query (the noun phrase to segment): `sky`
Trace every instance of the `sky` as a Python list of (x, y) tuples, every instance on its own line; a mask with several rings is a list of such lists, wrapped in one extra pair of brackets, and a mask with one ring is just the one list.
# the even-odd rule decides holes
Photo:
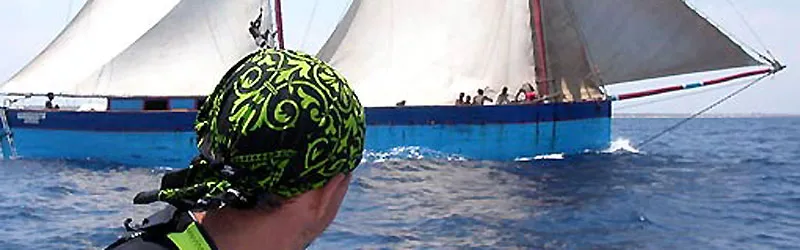
[[(795, 80), (800, 79), (800, 71), (793, 67), (800, 67), (800, 35), (792, 25), (800, 22), (800, 1), (792, 0), (685, 0), (688, 4), (734, 37), (737, 42), (753, 47), (763, 54), (768, 48), (788, 68), (776, 75), (766, 79), (712, 110), (711, 113), (731, 113), (800, 114), (800, 84)], [(0, 4), (0, 33), (5, 34), (0, 41), (0, 81), (5, 81), (36, 56), (65, 26), (85, 2), (85, 0), (2, 0)], [(288, 47), (314, 53), (321, 47), (346, 11), (351, 0), (283, 0), (285, 36)], [(614, 103), (615, 113), (692, 113), (699, 110), (744, 85), (746, 80), (727, 85), (680, 92), (635, 100)], [(721, 74), (715, 72), (610, 86), (609, 91), (613, 94), (617, 94), (663, 86), (688, 83), (711, 78)]]

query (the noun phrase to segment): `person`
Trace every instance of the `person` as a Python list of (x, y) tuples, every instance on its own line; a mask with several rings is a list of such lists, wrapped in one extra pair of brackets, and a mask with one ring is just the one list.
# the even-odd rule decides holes
[(48, 99), (45, 103), (45, 109), (60, 109), (59, 105), (53, 103), (54, 97), (54, 93), (50, 92), (46, 94), (46, 96)]
[(262, 23), (263, 13), (263, 8), (259, 8), (259, 14), (254, 21), (250, 21), (249, 33), (255, 41), (256, 45), (261, 48), (275, 48), (274, 43), (274, 39), (277, 32), (273, 32), (269, 27), (262, 33), (260, 31)]
[(472, 105), (471, 100), (471, 96), (467, 95), (463, 104), (464, 105), (468, 105), (466, 106)]
[(275, 43), (275, 36), (277, 33), (277, 31), (272, 31), (271, 29), (267, 29), (261, 36), (263, 40), (261, 45), (259, 45), (263, 48), (276, 48)]
[(463, 106), (465, 103), (464, 99), (465, 95), (464, 91), (463, 93), (462, 91), (459, 95), (458, 99), (455, 101), (455, 105), (458, 106)]
[(106, 249), (300, 249), (306, 247), (329, 226), (337, 214), (352, 178), (352, 172), (361, 161), (366, 128), (364, 109), (345, 78), (324, 62), (304, 53), (288, 50), (262, 49), (247, 56), (231, 67), (198, 112), (194, 129), (198, 137), (198, 154), (185, 169), (164, 174), (159, 189), (136, 194), (133, 204), (147, 204), (159, 201), (169, 203), (167, 208), (134, 225), (130, 218), (125, 221), (126, 234)]
[(503, 87), (500, 94), (497, 97), (497, 104), (500, 105), (509, 104), (510, 102), (508, 93), (508, 89), (507, 87)]
[(520, 94), (524, 94), (523, 95), (524, 98), (522, 102), (525, 103), (533, 103), (538, 97), (536, 93), (535, 89), (529, 82), (525, 82), (521, 88), (519, 90), (516, 95), (516, 100), (519, 100)]
[(259, 32), (259, 31), (261, 27), (261, 22), (263, 15), (263, 8), (259, 8), (259, 14), (256, 18), (255, 20), (251, 21), (250, 22), (249, 32), (254, 39), (258, 40), (258, 38), (262, 36)]
[(482, 89), (478, 89), (477, 91), (478, 95), (477, 95), (473, 98), (472, 105), (481, 106), (483, 106), (486, 101), (493, 102), (493, 101), (491, 98), (484, 96), (484, 90)]

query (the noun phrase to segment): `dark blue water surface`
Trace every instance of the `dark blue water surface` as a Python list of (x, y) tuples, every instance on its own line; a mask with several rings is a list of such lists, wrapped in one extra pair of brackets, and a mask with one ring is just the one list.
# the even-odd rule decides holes
[[(505, 163), (462, 160), (410, 147), (389, 152), (371, 153), (358, 170), (339, 216), (326, 233), (313, 245), (312, 249), (450, 249), (454, 248), (547, 249), (767, 249), (800, 248), (800, 118), (697, 119), (649, 145), (638, 148), (642, 152), (591, 153), (550, 160)], [(122, 232), (121, 222), (127, 217), (142, 218), (162, 206), (132, 206), (131, 199), (136, 192), (154, 188), (165, 170), (154, 167), (128, 167), (92, 162), (48, 160), (18, 160), (0, 162), (0, 249), (93, 249), (105, 247)], [(616, 119), (614, 123), (615, 147), (625, 146), (624, 140), (640, 141), (679, 120), (673, 119)]]

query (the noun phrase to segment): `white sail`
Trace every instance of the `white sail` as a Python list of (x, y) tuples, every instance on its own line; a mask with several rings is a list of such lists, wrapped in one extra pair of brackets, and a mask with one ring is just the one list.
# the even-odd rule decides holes
[(534, 81), (534, 66), (528, 2), (520, 0), (366, 0), (354, 0), (347, 14), (319, 53), (321, 59), (330, 63), (347, 77), (363, 104), (367, 106), (391, 106), (402, 100), (406, 100), (408, 105), (433, 105), (452, 104), (460, 91), (473, 96), (480, 87), (498, 91), (505, 85), (513, 92), (525, 81)]
[[(65, 92), (71, 94), (113, 96), (199, 96), (209, 94), (227, 69), (247, 53), (254, 51), (257, 47), (248, 30), (251, 21), (256, 18), (262, 5), (262, 0), (181, 0), (169, 14), (128, 48), (80, 82)], [(261, 26), (271, 26), (271, 23), (265, 23)]]
[(541, 1), (544, 14), (545, 36), (547, 40), (548, 64), (548, 70), (570, 72), (553, 76), (582, 77), (592, 74), (605, 85), (676, 75), (760, 64), (708, 21), (699, 15), (680, 0), (606, 0), (600, 1), (570, 0), (548, 1)]
[(368, 106), (389, 106), (403, 99), (410, 105), (449, 104), (459, 91), (473, 94), (476, 88), (510, 86), (513, 92), (523, 80), (533, 80), (533, 56), (532, 41), (536, 40), (532, 29), (531, 10), (537, 7), (541, 9), (547, 78), (536, 80), (549, 82), (549, 94), (563, 94), (555, 100), (570, 101), (604, 98), (599, 86), (630, 81), (759, 64), (755, 60), (715, 27), (679, 0), (618, 0), (598, 1), (576, 0), (541, 0), (541, 6), (534, 6), (537, 1), (517, 0), (498, 1), (462, 0), (423, 1), (383, 0), (360, 1), (355, 0), (348, 13), (318, 55), (341, 70), (350, 80), (359, 95)]
[(84, 78), (126, 48), (160, 20), (177, 4), (179, 0), (104, 0), (100, 1), (88, 0), (77, 15), (55, 39), (33, 60), (6, 82), (0, 86), (0, 92), (7, 93), (28, 93), (43, 94), (49, 92), (59, 93), (70, 87), (76, 82)]
[(262, 24), (259, 31), (263, 34), (267, 34), (266, 43), (267, 47), (272, 48), (278, 48), (277, 39), (277, 33), (275, 24), (274, 20), (274, 8), (272, 5), (272, 0), (262, 0), (262, 7), (263, 15), (261, 20)]

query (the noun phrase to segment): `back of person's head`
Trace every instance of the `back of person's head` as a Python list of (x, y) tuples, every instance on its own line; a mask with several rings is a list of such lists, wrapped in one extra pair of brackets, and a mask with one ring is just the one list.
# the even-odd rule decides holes
[(479, 95), (483, 95), (484, 94), (484, 90), (482, 89), (478, 89), (477, 92)]
[(459, 99), (463, 99), (465, 95), (464, 91), (463, 93), (462, 91), (459, 95)]
[(502, 93), (505, 93), (503, 94), (507, 93), (508, 89), (508, 88), (504, 86), (502, 89)]
[(531, 83), (527, 82), (524, 85), (525, 91), (532, 92), (536, 91), (535, 90), (535, 89)]
[[(195, 129), (198, 139), (199, 154), (186, 169), (164, 175), (160, 190), (139, 193), (133, 201), (139, 205), (159, 201), (167, 202), (184, 211), (216, 211), (229, 208), (245, 211), (263, 211), (268, 214), (279, 210), (291, 200), (299, 199), (309, 192), (335, 193), (335, 197), (325, 200), (331, 204), (326, 214), (333, 213), (317, 223), (324, 230), (336, 214), (349, 181), (349, 175), (361, 162), (365, 133), (365, 119), (363, 107), (343, 76), (322, 61), (301, 52), (267, 49), (250, 54), (231, 67), (198, 112)], [(319, 195), (309, 199), (324, 199), (327, 195)], [(337, 187), (329, 187), (328, 183), (336, 183)]]
[(47, 98), (52, 100), (53, 98), (54, 100), (54, 93), (52, 92), (48, 92), (46, 95)]

